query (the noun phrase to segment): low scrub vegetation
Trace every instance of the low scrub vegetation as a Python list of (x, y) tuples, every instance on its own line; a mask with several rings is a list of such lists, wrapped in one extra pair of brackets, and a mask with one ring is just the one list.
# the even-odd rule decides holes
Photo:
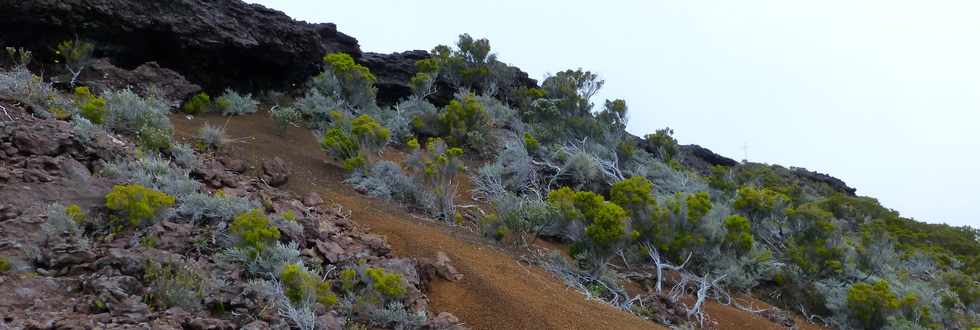
[(206, 113), (211, 111), (214, 107), (214, 106), (210, 97), (207, 93), (201, 92), (196, 94), (184, 103), (181, 108), (181, 111), (187, 114), (193, 115), (197, 115)]
[[(431, 57), (417, 62), (410, 82), (411, 96), (386, 109), (377, 104), (376, 76), (346, 53), (331, 53), (323, 57), (324, 71), (307, 83), (305, 94), (291, 105), (269, 109), (279, 135), (292, 125), (305, 125), (318, 134), (322, 150), (349, 172), (346, 182), (370, 196), (395, 201), (447, 223), (466, 225), (458, 199), (464, 173), (472, 175), (473, 195), (485, 212), (470, 212), (487, 237), (529, 248), (539, 236), (568, 244), (570, 258), (555, 254), (530, 258), (585, 295), (645, 317), (657, 314), (642, 304), (655, 298), (675, 304), (692, 321), (704, 321), (703, 304), (708, 299), (734, 305), (733, 293), (758, 293), (770, 304), (801, 313), (807, 319), (836, 328), (891, 329), (974, 328), (980, 324), (980, 231), (974, 228), (927, 224), (903, 217), (868, 197), (861, 197), (799, 174), (795, 169), (752, 163), (707, 167), (694, 164), (667, 126), (639, 138), (625, 132), (629, 109), (625, 100), (593, 101), (606, 82), (596, 73), (579, 68), (548, 75), (539, 87), (513, 85), (514, 70), (498, 60), (488, 40), (462, 35), (454, 47), (436, 46)], [(83, 142), (104, 129), (137, 142), (142, 157), (105, 163), (101, 173), (121, 182), (105, 198), (105, 209), (84, 210), (77, 205), (49, 205), (42, 229), (45, 238), (83, 240), (106, 208), (111, 224), (122, 229), (146, 227), (164, 218), (228, 228), (212, 243), (224, 249), (220, 256), (242, 267), (255, 292), (272, 302), (280, 315), (299, 328), (313, 328), (318, 310), (334, 310), (351, 322), (376, 327), (419, 327), (426, 316), (410, 312), (403, 302), (412, 289), (398, 272), (360, 262), (329, 264), (304, 257), (297, 242), (289, 241), (289, 233), (305, 231), (294, 213), (267, 215), (256, 201), (208, 193), (188, 175), (197, 162), (191, 147), (173, 143), (167, 103), (126, 89), (95, 94), (85, 87), (76, 87), (68, 97), (24, 68), (32, 55), (13, 48), (14, 67), (0, 70), (0, 98), (19, 101), (43, 115), (69, 121)], [(156, 308), (200, 308), (206, 280), (192, 267), (177, 261), (146, 265), (142, 279), (150, 285), (147, 301)], [(188, 99), (179, 109), (188, 115), (219, 111), (224, 115), (255, 114), (259, 105), (251, 96), (230, 90), (213, 100), (203, 92)], [(88, 63), (93, 47), (77, 40), (57, 46), (72, 85)], [(198, 133), (199, 150), (220, 150), (228, 141), (223, 128), (206, 124)], [(633, 297), (623, 288), (627, 277), (647, 282), (651, 291)], [(403, 162), (397, 157), (380, 157), (389, 146), (407, 154)], [(144, 247), (153, 248), (155, 239), (144, 235)], [(479, 163), (469, 174), (463, 160)]]
[(105, 202), (107, 208), (115, 212), (121, 221), (131, 226), (137, 226), (147, 222), (156, 220), (161, 214), (165, 208), (172, 206), (175, 202), (174, 197), (162, 192), (153, 190), (138, 184), (131, 184), (129, 185), (120, 185), (114, 186), (111, 192), (106, 195)]
[(220, 110), (222, 115), (226, 116), (230, 116), (252, 114), (257, 112), (258, 102), (252, 98), (251, 94), (242, 94), (230, 89), (226, 89), (224, 93), (214, 101), (214, 106)]
[(334, 159), (341, 162), (347, 171), (361, 170), (373, 163), (377, 158), (381, 150), (387, 143), (390, 137), (390, 131), (381, 125), (372, 117), (368, 115), (362, 115), (355, 117), (347, 113), (336, 111), (331, 113), (332, 123), (330, 128), (324, 132), (321, 142), (321, 147)]

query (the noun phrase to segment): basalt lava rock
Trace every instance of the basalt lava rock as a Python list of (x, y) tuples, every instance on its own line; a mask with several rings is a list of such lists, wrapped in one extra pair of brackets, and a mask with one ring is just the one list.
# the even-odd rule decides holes
[[(239, 1), (172, 0), (165, 1), (89, 0), (0, 0), (0, 34), (5, 45), (29, 48), (40, 60), (35, 63), (53, 63), (55, 45), (62, 41), (77, 38), (93, 42), (96, 46), (96, 56), (109, 58), (111, 62), (125, 69), (132, 69), (148, 62), (157, 62), (162, 67), (175, 70), (209, 90), (219, 91), (226, 87), (252, 91), (286, 86), (303, 81), (321, 69), (322, 55), (332, 52), (345, 52), (360, 57), (360, 51), (356, 39), (339, 32), (332, 23), (314, 24), (293, 20), (282, 12)], [(64, 71), (59, 67), (52, 67), (50, 72)]]

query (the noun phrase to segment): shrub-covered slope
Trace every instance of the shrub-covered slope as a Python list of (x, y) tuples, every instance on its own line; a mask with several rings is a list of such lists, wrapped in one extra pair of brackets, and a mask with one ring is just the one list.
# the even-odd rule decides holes
[[(638, 138), (625, 131), (630, 109), (626, 100), (594, 100), (604, 82), (598, 74), (580, 68), (556, 72), (539, 83), (498, 59), (487, 40), (463, 34), (454, 46), (438, 45), (429, 52), (361, 55), (358, 48), (331, 49), (313, 27), (270, 10), (233, 1), (219, 3), (184, 1), (166, 5), (128, 4), (114, 10), (108, 1), (89, 6), (73, 2), (60, 6), (44, 3), (0, 2), (5, 12), (52, 14), (17, 17), (23, 25), (59, 31), (38, 40), (16, 39), (28, 48), (8, 48), (7, 66), (0, 72), (0, 98), (16, 110), (1, 113), (4, 165), (1, 180), (38, 184), (36, 191), (75, 183), (57, 179), (63, 164), (81, 163), (95, 181), (43, 208), (45, 226), (79, 247), (31, 250), (30, 246), (49, 237), (18, 236), (3, 268), (20, 276), (30, 270), (48, 277), (80, 275), (116, 247), (153, 251), (162, 242), (152, 234), (189, 224), (190, 236), (221, 234), (182, 253), (204, 263), (195, 271), (172, 261), (143, 262), (142, 274), (118, 270), (127, 286), (110, 306), (103, 297), (80, 291), (94, 306), (85, 315), (107, 310), (125, 314), (136, 309), (152, 314), (173, 306), (215, 305), (190, 283), (207, 274), (247, 280), (257, 302), (276, 307), (276, 313), (262, 320), (306, 328), (331, 322), (389, 327), (434, 326), (423, 307), (418, 283), (396, 280), (387, 250), (365, 241), (369, 253), (343, 259), (339, 242), (321, 235), (312, 243), (306, 233), (322, 228), (322, 210), (283, 196), (277, 205), (273, 186), (285, 183), (283, 162), (270, 163), (259, 177), (243, 182), (244, 163), (231, 158), (201, 159), (194, 153), (221, 153), (230, 142), (221, 126), (203, 125), (193, 145), (174, 144), (168, 113), (177, 109), (154, 88), (123, 89), (99, 88), (86, 74), (95, 56), (105, 55), (126, 62), (157, 61), (204, 84), (208, 94), (186, 95), (180, 110), (191, 115), (257, 116), (260, 96), (279, 135), (294, 126), (312, 131), (323, 154), (346, 173), (344, 183), (371, 197), (400, 205), (417, 215), (482, 234), (486, 244), (498, 244), (587, 297), (654, 322), (712, 328), (719, 324), (705, 308), (717, 302), (793, 325), (788, 310), (811, 322), (837, 328), (970, 329), (980, 325), (980, 232), (975, 228), (929, 224), (907, 219), (829, 175), (798, 168), (734, 161), (698, 146), (681, 146), (667, 126)], [(229, 24), (190, 25), (167, 32), (154, 30), (133, 11), (141, 5), (164, 11), (160, 27), (187, 19), (190, 8), (209, 8), (210, 18)], [(199, 62), (185, 64), (131, 39), (106, 40), (113, 33), (144, 33), (164, 39), (160, 46), (193, 48)], [(41, 209), (22, 199), (14, 186), (4, 186), (17, 204), (0, 209), (8, 225), (39, 226)], [(228, 307), (223, 300), (201, 316), (241, 324), (245, 321), (221, 313)], [(107, 139), (120, 148), (138, 151), (107, 158), (103, 147), (84, 147)], [(31, 145), (31, 125), (49, 129), (55, 141)], [(736, 298), (753, 295), (779, 308), (760, 311)], [(65, 263), (50, 252), (81, 251), (82, 262)], [(279, 26), (287, 30), (278, 36), (250, 38), (250, 33)], [(48, 69), (59, 83), (33, 75), (28, 68)], [(246, 25), (254, 16), (277, 22), (260, 27)], [(77, 39), (64, 37), (65, 32), (82, 31)], [(559, 248), (540, 248), (543, 239)], [(247, 305), (241, 313), (261, 313)]]

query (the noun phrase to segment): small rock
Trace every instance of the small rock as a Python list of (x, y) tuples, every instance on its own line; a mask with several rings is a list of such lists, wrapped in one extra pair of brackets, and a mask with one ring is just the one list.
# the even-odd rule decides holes
[(451, 329), (456, 330), (467, 329), (459, 324), (459, 319), (452, 314), (447, 312), (441, 312), (434, 318), (429, 320), (429, 321), (426, 325), (426, 329)]
[(270, 328), (269, 324), (263, 321), (257, 320), (256, 320), (242, 327), (241, 330), (261, 330), (268, 329)]
[(226, 175), (222, 175), (221, 177), (220, 175), (220, 181), (221, 185), (225, 187), (236, 188), (240, 186), (237, 180), (234, 179), (234, 177)]
[(331, 263), (335, 263), (341, 260), (341, 258), (344, 254), (345, 250), (336, 243), (331, 241), (326, 241), (316, 240), (315, 243), (318, 252), (326, 259)]
[(302, 201), (303, 205), (309, 207), (313, 207), (318, 206), (323, 204), (324, 202), (320, 195), (315, 192), (310, 192), (303, 197)]
[(457, 281), (462, 279), (463, 275), (457, 271), (451, 263), (451, 260), (444, 252), (440, 251), (437, 254), (435, 263), (433, 264), (436, 268), (438, 274), (445, 279), (451, 281)]
[(283, 185), (287, 183), (290, 172), (287, 167), (285, 161), (278, 157), (272, 159), (263, 161), (262, 166), (263, 175), (261, 177), (270, 185), (276, 187)]
[(366, 234), (362, 236), (363, 242), (372, 250), (379, 255), (388, 255), (391, 251), (391, 247), (387, 242), (384, 237), (376, 234)]
[(247, 164), (243, 160), (226, 157), (220, 157), (219, 161), (225, 168), (227, 170), (238, 174), (243, 173), (247, 170)]
[(451, 260), (444, 252), (439, 251), (434, 259), (428, 258), (424, 258), (418, 261), (417, 266), (417, 270), (423, 285), (427, 290), (429, 283), (438, 277), (450, 281), (458, 281), (463, 278), (463, 274), (459, 273), (451, 264)]

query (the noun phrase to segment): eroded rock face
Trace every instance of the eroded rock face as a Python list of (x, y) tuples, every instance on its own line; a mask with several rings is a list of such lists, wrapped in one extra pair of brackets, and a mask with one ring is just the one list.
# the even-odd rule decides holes
[(710, 167), (715, 165), (728, 166), (734, 166), (738, 164), (738, 162), (734, 160), (718, 154), (706, 148), (694, 144), (690, 145), (685, 145), (679, 146), (680, 151), (687, 156), (683, 161), (687, 161), (699, 163), (697, 167)]
[(39, 58), (53, 58), (52, 49), (59, 42), (77, 37), (97, 44), (96, 56), (105, 56), (121, 68), (135, 68), (153, 60), (163, 67), (173, 69), (210, 90), (219, 90), (227, 86), (248, 90), (288, 86), (292, 83), (301, 82), (320, 70), (322, 55), (332, 52), (345, 52), (360, 57), (360, 51), (356, 39), (339, 32), (334, 24), (313, 24), (293, 20), (282, 12), (239, 1), (212, 1), (190, 0), (154, 1), (93, 0), (0, 0), (0, 32), (6, 45), (22, 46), (34, 51)]

